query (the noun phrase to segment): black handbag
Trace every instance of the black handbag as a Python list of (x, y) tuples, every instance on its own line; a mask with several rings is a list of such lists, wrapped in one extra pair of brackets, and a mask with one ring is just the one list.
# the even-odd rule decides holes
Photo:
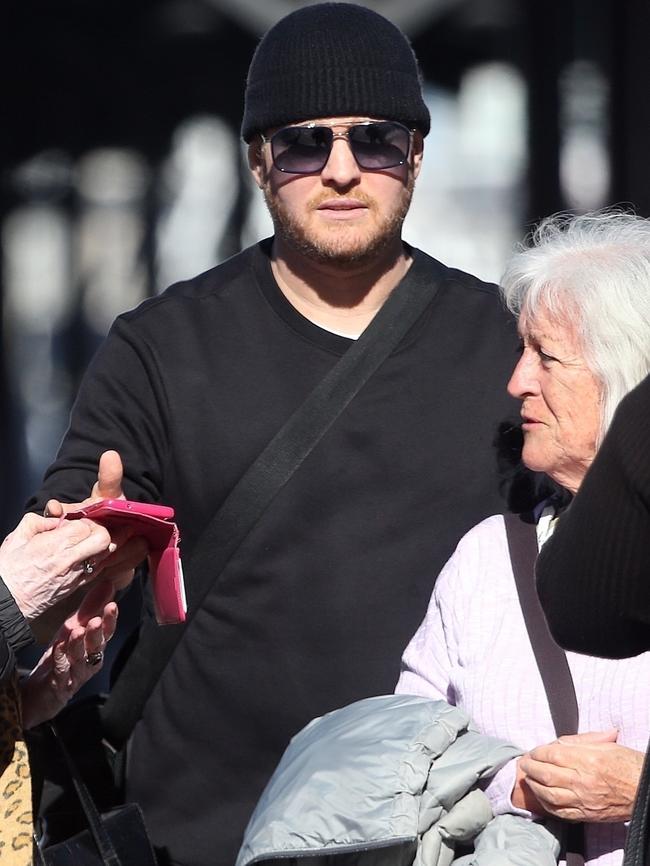
[(125, 804), (103, 814), (99, 812), (66, 747), (55, 726), (49, 725), (50, 732), (66, 765), (87, 824), (87, 829), (62, 842), (43, 848), (36, 844), (34, 861), (37, 866), (95, 866), (158, 866), (140, 808), (136, 803)]

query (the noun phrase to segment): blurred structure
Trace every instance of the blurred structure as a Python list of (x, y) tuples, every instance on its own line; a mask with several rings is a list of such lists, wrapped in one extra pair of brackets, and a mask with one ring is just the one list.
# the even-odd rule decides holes
[[(260, 33), (301, 2), (272, 0), (5, 0), (0, 38), (4, 91), (0, 109), (0, 306), (2, 333), (0, 376), (2, 470), (0, 528), (3, 534), (17, 521), (23, 502), (54, 456), (80, 376), (115, 315), (176, 280), (200, 272), (270, 232), (270, 222), (250, 182), (238, 136), (246, 69)], [(405, 232), (407, 239), (446, 262), (496, 281), (512, 244), (540, 217), (563, 208), (583, 210), (625, 202), (650, 215), (650, 189), (646, 165), (650, 142), (650, 104), (642, 90), (650, 63), (644, 46), (650, 33), (650, 4), (645, 0), (548, 0), (544, 3), (502, 0), (377, 0), (365, 3), (391, 18), (409, 34), (422, 64), (432, 121), (423, 170)]]

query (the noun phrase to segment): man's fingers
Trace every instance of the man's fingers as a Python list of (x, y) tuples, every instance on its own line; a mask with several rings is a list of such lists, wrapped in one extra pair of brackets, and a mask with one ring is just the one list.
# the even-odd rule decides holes
[(89, 624), (90, 620), (103, 614), (104, 607), (112, 601), (114, 594), (114, 587), (110, 580), (102, 579), (94, 584), (88, 591), (82, 601), (79, 608), (66, 622), (67, 629), (72, 629), (79, 625), (84, 628)]
[(51, 499), (47, 502), (44, 513), (45, 517), (61, 517), (70, 510), (75, 509), (99, 499), (116, 498), (124, 498), (122, 490), (123, 467), (119, 453), (113, 450), (109, 450), (102, 453), (99, 460), (97, 480), (93, 487), (89, 497), (78, 503), (65, 504), (55, 499)]
[(116, 552), (106, 559), (103, 565), (102, 577), (113, 581), (116, 589), (121, 589), (128, 585), (133, 577), (133, 569), (145, 560), (149, 551), (148, 544), (142, 536), (134, 536), (119, 547)]
[(110, 450), (103, 453), (100, 457), (97, 481), (92, 490), (92, 497), (104, 499), (113, 498), (125, 498), (122, 490), (123, 468), (121, 458), (118, 451)]
[(112, 581), (115, 589), (120, 590), (126, 588), (133, 580), (135, 567), (145, 560), (149, 552), (148, 544), (142, 536), (134, 536), (117, 549), (115, 553), (106, 560), (102, 576)]
[(60, 518), (72, 507), (65, 505), (58, 500), (54, 499), (50, 499), (46, 504), (44, 512), (44, 517)]

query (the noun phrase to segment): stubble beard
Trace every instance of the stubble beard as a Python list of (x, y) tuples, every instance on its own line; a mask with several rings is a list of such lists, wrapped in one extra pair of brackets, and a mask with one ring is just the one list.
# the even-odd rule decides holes
[[(401, 237), (402, 225), (410, 207), (414, 186), (414, 178), (411, 172), (397, 206), (394, 211), (373, 224), (370, 230), (340, 222), (333, 221), (329, 229), (319, 233), (311, 232), (307, 223), (288, 210), (273, 194), (268, 183), (263, 186), (264, 198), (272, 219), (276, 236), (298, 253), (319, 264), (336, 266), (340, 268), (354, 268), (370, 262)], [(377, 210), (372, 199), (363, 199), (371, 210)], [(328, 193), (327, 198), (333, 197)]]

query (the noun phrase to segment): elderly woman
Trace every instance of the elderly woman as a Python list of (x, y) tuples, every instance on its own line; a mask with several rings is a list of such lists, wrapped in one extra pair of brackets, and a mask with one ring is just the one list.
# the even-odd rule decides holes
[[(527, 633), (514, 581), (502, 516), (488, 518), (465, 535), (437, 581), (426, 617), (405, 652), (397, 691), (446, 700), (467, 710), (481, 732), (515, 742), (528, 753), (504, 766), (486, 789), (495, 813), (512, 812), (586, 822), (585, 857), (590, 864), (619, 864), (650, 728), (650, 653), (619, 662), (567, 654), (578, 703), (580, 733), (557, 742), (545, 693)], [(523, 459), (528, 468), (545, 473), (572, 495), (578, 490), (620, 399), (650, 371), (650, 222), (630, 215), (612, 213), (548, 219), (534, 234), (531, 246), (513, 256), (503, 280), (503, 298), (518, 318), (523, 350), (509, 383), (509, 392), (522, 401)], [(551, 501), (538, 514), (537, 535), (540, 546), (552, 531), (557, 508)]]

